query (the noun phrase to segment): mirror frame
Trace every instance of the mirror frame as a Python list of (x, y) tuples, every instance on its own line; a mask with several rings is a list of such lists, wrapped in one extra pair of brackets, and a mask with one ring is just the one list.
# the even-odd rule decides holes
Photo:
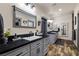
[[(26, 11), (19, 9), (21, 8), (15, 7), (15, 5), (11, 7), (13, 7), (13, 27), (18, 28), (36, 28), (37, 24), (37, 20), (36, 16), (35, 16), (31, 14), (26, 12)], [(34, 27), (26, 26), (21, 26), (23, 25), (19, 26), (16, 26), (15, 23), (17, 17), (16, 16), (16, 11), (21, 12), (23, 14), (29, 15), (31, 17), (35, 17), (35, 21), (34, 19), (35, 23), (34, 22), (35, 26)], [(28, 19), (27, 22), (29, 21)], [(30, 19), (30, 21), (31, 21), (31, 20)]]

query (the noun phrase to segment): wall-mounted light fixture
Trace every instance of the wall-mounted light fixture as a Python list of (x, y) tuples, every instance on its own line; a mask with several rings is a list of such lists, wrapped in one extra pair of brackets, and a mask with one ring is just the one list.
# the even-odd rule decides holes
[(36, 6), (32, 3), (25, 3), (26, 6), (29, 6), (29, 4), (31, 8), (34, 8)]
[(40, 26), (41, 22), (42, 21), (38, 21), (38, 26)]

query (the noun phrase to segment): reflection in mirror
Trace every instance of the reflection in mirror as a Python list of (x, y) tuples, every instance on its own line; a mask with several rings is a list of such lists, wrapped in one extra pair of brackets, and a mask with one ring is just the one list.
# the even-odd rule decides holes
[(20, 9), (20, 8), (13, 6), (13, 23), (14, 27), (18, 27), (22, 28), (20, 27), (25, 28), (36, 28), (36, 16), (33, 15), (25, 11)]

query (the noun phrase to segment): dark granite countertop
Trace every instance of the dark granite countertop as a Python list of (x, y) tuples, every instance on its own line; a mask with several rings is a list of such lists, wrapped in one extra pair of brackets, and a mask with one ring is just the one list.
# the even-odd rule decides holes
[(7, 52), (14, 49), (24, 45), (29, 43), (29, 41), (23, 39), (21, 40), (14, 41), (6, 44), (1, 44), (0, 47), (0, 54), (3, 53)]
[(50, 34), (55, 34), (59, 32), (57, 31), (50, 31), (46, 33)]
[[(7, 52), (12, 50), (23, 46), (31, 43), (42, 39), (42, 38), (46, 38), (45, 37), (41, 37), (41, 38), (34, 40), (30, 41), (22, 39), (21, 40), (13, 41), (9, 43), (5, 44), (1, 44), (0, 47), (0, 54)], [(46, 35), (46, 37), (47, 37), (47, 36)]]

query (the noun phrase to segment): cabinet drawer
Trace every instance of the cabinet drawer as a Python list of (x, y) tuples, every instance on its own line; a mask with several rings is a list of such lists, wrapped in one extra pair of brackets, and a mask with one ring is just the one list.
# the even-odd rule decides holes
[(30, 53), (29, 52), (23, 55), (21, 56), (30, 56)]
[(30, 56), (30, 51), (28, 52), (24, 52), (20, 55), (23, 56)]
[(25, 46), (20, 47), (13, 50), (5, 53), (1, 55), (6, 56), (16, 56), (23, 53), (24, 52), (28, 52), (30, 50), (30, 46), (29, 45), (25, 45)]
[(31, 49), (32, 49), (36, 48), (42, 44), (42, 40), (41, 40), (31, 43)]

